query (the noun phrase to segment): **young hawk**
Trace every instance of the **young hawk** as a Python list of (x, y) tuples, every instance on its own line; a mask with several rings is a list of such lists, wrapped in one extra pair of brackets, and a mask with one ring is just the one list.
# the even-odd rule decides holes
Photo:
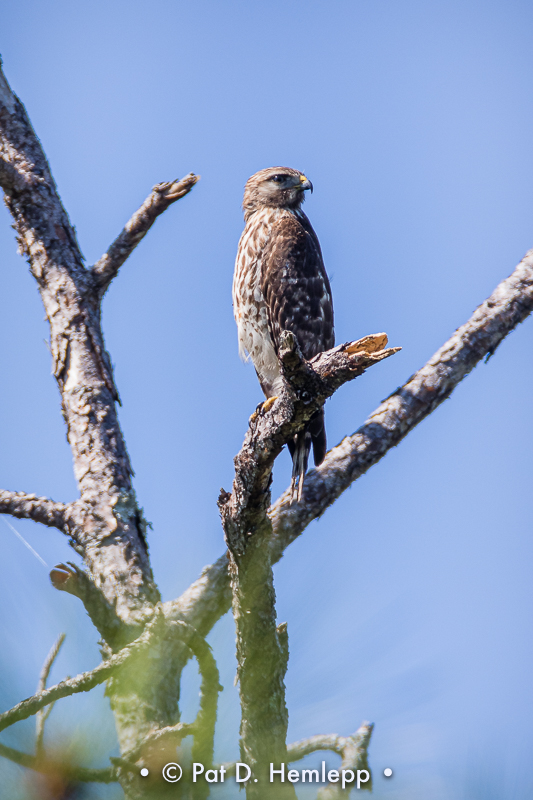
[[(333, 310), (330, 285), (324, 266), (318, 239), (307, 217), (301, 210), (305, 190), (313, 188), (311, 182), (299, 171), (284, 167), (274, 167), (257, 172), (246, 183), (243, 202), (245, 228), (239, 243), (233, 282), (233, 296), (234, 314), (238, 328), (239, 352), (244, 361), (248, 356), (252, 359), (262, 389), (267, 399), (274, 398), (280, 393), (283, 383), (278, 361), (279, 339), (282, 330), (290, 330), (295, 334), (304, 357), (308, 359), (334, 346)], [(292, 491), (294, 496), (297, 478), (299, 500), (312, 443), (315, 465), (321, 464), (326, 452), (326, 439), (323, 408), (312, 417), (305, 430), (288, 442), (293, 461)]]

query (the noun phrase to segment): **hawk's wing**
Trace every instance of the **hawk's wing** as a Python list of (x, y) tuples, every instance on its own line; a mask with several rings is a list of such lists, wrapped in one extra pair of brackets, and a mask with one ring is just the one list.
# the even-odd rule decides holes
[(333, 310), (330, 285), (324, 266), (319, 242), (307, 217), (301, 211), (297, 217), (292, 214), (285, 214), (275, 222), (261, 260), (261, 289), (268, 311), (269, 325), (276, 352), (279, 350), (279, 338), (282, 330), (291, 330), (295, 335), (305, 358), (309, 359), (318, 353), (330, 349), (334, 344)]

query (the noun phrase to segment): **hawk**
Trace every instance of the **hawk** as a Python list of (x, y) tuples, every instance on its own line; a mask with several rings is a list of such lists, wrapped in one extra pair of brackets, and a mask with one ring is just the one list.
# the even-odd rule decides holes
[[(284, 330), (290, 330), (296, 337), (304, 357), (308, 359), (334, 346), (333, 310), (330, 285), (323, 262), (319, 241), (307, 217), (301, 209), (306, 190), (313, 190), (312, 184), (302, 172), (286, 167), (273, 167), (256, 172), (246, 183), (243, 202), (245, 227), (239, 243), (233, 282), (233, 296), (234, 314), (238, 329), (239, 351), (244, 361), (251, 357), (264, 395), (272, 402), (281, 391), (283, 384), (278, 358), (280, 334)], [(288, 442), (293, 464), (291, 488), (293, 499), (298, 485), (297, 495), (300, 500), (310, 450), (312, 444), (315, 466), (323, 461), (327, 449), (323, 408), (311, 418), (305, 429)]]

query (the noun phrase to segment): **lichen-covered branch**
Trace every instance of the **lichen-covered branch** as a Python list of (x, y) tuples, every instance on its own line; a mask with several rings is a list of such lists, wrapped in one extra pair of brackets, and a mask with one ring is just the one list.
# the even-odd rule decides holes
[[(259, 410), (252, 416), (243, 447), (235, 460), (235, 476), (232, 495), (221, 493), (219, 504), (228, 549), (233, 611), (237, 635), (237, 655), (241, 708), (241, 757), (258, 777), (258, 783), (250, 782), (245, 786), (248, 800), (265, 796), (266, 767), (270, 762), (287, 762), (286, 736), (288, 720), (284, 680), (287, 665), (288, 649), (286, 626), (278, 630), (276, 625), (275, 596), (269, 540), (272, 532), (267, 512), (270, 502), (271, 473), (274, 460), (289, 437), (296, 433), (342, 384), (362, 374), (365, 369), (397, 352), (397, 348), (384, 349), (388, 339), (385, 334), (378, 334), (334, 348), (308, 362), (303, 358), (295, 336), (290, 331), (283, 331), (279, 357), (287, 388), (267, 411)], [(270, 789), (277, 796), (296, 798), (294, 787), (288, 783)]]
[[(287, 763), (294, 763), (301, 760), (311, 753), (321, 751), (332, 751), (341, 756), (343, 765), (341, 768), (354, 770), (365, 769), (369, 771), (367, 759), (367, 753), (373, 729), (373, 724), (364, 721), (359, 729), (354, 733), (346, 737), (337, 734), (315, 735), (287, 745)], [(235, 775), (236, 767), (235, 762), (222, 764), (228, 776)], [(366, 783), (371, 785), (371, 779)]]
[(218, 668), (209, 645), (205, 640), (194, 628), (183, 621), (179, 621), (180, 637), (196, 657), (201, 676), (200, 699), (200, 707), (193, 728), (194, 738), (192, 752), (192, 760), (203, 764), (206, 770), (212, 766), (213, 761), (215, 726), (217, 717), (218, 695), (222, 688), (220, 684)]
[[(340, 770), (351, 770), (356, 776), (359, 771), (362, 779), (360, 788), (372, 792), (372, 777), (368, 762), (368, 748), (373, 729), (373, 725), (365, 721), (355, 733), (347, 737), (337, 737), (336, 745), (330, 748), (318, 747), (313, 749), (331, 749), (340, 754), (342, 759)], [(349, 797), (353, 786), (349, 784), (344, 790), (340, 782), (332, 782), (318, 791), (317, 800), (339, 800)], [(306, 742), (299, 742), (295, 746), (300, 745), (299, 751)], [(322, 737), (311, 737), (318, 740)]]
[(0, 490), (0, 514), (6, 514), (21, 519), (29, 519), (50, 527), (54, 527), (63, 532), (68, 534), (69, 515), (71, 507), (62, 503), (55, 502), (47, 498), (25, 493)]
[(268, 786), (268, 763), (287, 761), (286, 738), (288, 722), (284, 680), (287, 667), (288, 646), (285, 626), (279, 631), (276, 626), (275, 591), (268, 543), (265, 537), (268, 531), (263, 531), (252, 536), (244, 555), (229, 554), (233, 613), (236, 627), (238, 676), (241, 708), (240, 745), (242, 762), (248, 764), (259, 783), (251, 781), (246, 784), (246, 800), (259, 800), (266, 797), (285, 798), (297, 798), (292, 785)]
[(157, 184), (142, 205), (133, 215), (107, 251), (93, 266), (92, 271), (99, 293), (102, 296), (122, 265), (149, 230), (159, 215), (163, 213), (170, 205), (190, 192), (200, 177), (191, 173), (180, 180)]

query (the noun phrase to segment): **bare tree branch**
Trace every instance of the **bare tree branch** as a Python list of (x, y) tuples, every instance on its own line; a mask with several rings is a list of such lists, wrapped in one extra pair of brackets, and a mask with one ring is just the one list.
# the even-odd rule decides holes
[(82, 673), (73, 678), (69, 678), (22, 701), (12, 708), (0, 715), (0, 732), (19, 721), (34, 715), (42, 708), (60, 699), (77, 693), (89, 691), (105, 681), (131, 660), (146, 651), (153, 643), (154, 637), (159, 636), (168, 629), (168, 624), (160, 613), (156, 613), (152, 622), (147, 625), (145, 630), (140, 637), (91, 671)]
[[(367, 752), (373, 729), (373, 725), (365, 721), (356, 732), (346, 737), (336, 734), (316, 735), (287, 745), (287, 764), (294, 763), (304, 758), (311, 753), (321, 751), (332, 751), (341, 756), (345, 769), (368, 769), (367, 760)], [(228, 776), (236, 775), (236, 762), (222, 764)], [(215, 768), (220, 770), (220, 765)]]
[(217, 717), (218, 695), (222, 688), (220, 684), (218, 668), (209, 645), (205, 640), (194, 628), (183, 621), (179, 621), (180, 635), (196, 657), (201, 676), (200, 699), (200, 707), (194, 724), (194, 739), (192, 751), (192, 760), (203, 764), (206, 770), (212, 766), (213, 761), (215, 726)]
[(55, 589), (66, 592), (79, 598), (85, 606), (86, 610), (97, 630), (106, 632), (108, 642), (112, 643), (114, 650), (119, 649), (131, 641), (131, 630), (123, 625), (116, 613), (115, 607), (110, 603), (85, 571), (72, 562), (56, 564), (50, 572), (50, 580)]
[(71, 507), (62, 503), (58, 503), (46, 498), (30, 494), (0, 490), (0, 514), (7, 514), (20, 519), (30, 519), (50, 527), (54, 527), (63, 532), (68, 534), (69, 515)]
[(219, 682), (219, 672), (209, 644), (205, 640), (192, 626), (182, 621), (165, 622), (166, 628), (165, 635), (167, 639), (173, 638), (175, 645), (185, 645), (197, 660), (201, 677), (200, 696), (200, 707), (194, 723), (180, 723), (151, 731), (134, 750), (126, 751), (116, 762), (134, 764), (140, 761), (150, 766), (150, 762), (157, 750), (170, 743), (176, 746), (185, 736), (194, 735), (194, 741), (192, 752), (193, 761), (199, 761), (207, 770), (212, 765), (215, 727), (217, 713), (218, 695), (222, 688)]
[[(357, 771), (365, 771), (369, 774), (359, 788), (372, 791), (372, 778), (367, 759), (369, 745), (374, 725), (364, 722), (357, 732), (348, 737), (338, 737), (336, 745), (338, 749), (331, 747), (342, 756), (341, 770), (350, 770), (357, 775)], [(332, 782), (318, 792), (317, 800), (338, 800), (349, 797), (353, 786), (349, 784), (346, 789), (342, 789), (342, 783)], [(300, 741), (299, 746), (305, 743)], [(320, 747), (315, 749), (324, 749)]]
[[(241, 758), (258, 778), (258, 783), (247, 782), (246, 793), (249, 800), (266, 796), (265, 782), (269, 762), (287, 762), (286, 736), (288, 721), (284, 683), (288, 654), (286, 626), (278, 630), (276, 626), (275, 596), (269, 540), (272, 531), (267, 512), (270, 502), (271, 473), (274, 460), (289, 437), (296, 433), (342, 384), (360, 375), (369, 367), (397, 352), (399, 348), (383, 349), (387, 342), (386, 334), (377, 334), (339, 346), (307, 362), (303, 357), (294, 334), (285, 330), (281, 336), (279, 359), (287, 387), (278, 398), (268, 402), (252, 416), (243, 447), (235, 459), (235, 477), (231, 496), (221, 491), (219, 504), (229, 555), (233, 613), (236, 625), (238, 674), (241, 706)], [(269, 788), (278, 797), (296, 798), (295, 788), (289, 783)]]
[[(61, 633), (48, 654), (41, 671), (37, 688), (37, 694), (41, 693), (45, 690), (50, 672), (54, 662), (58, 655), (65, 639), (66, 633)], [(42, 758), (44, 753), (44, 737), (45, 723), (54, 706), (52, 702), (49, 706), (38, 711), (36, 715), (36, 755), (38, 759)]]
[(100, 296), (104, 294), (110, 283), (117, 274), (122, 265), (149, 230), (159, 215), (163, 213), (170, 205), (190, 192), (200, 177), (191, 173), (181, 179), (170, 182), (157, 184), (142, 205), (133, 215), (107, 251), (93, 266), (92, 271)]
[[(501, 341), (533, 311), (533, 250), (530, 250), (511, 275), (499, 284), (493, 293), (474, 313), (468, 322), (456, 331), (437, 353), (405, 384), (384, 401), (359, 430), (331, 450), (320, 467), (306, 474), (303, 501), (291, 505), (289, 491), (285, 492), (268, 512), (274, 529), (271, 543), (273, 564), (281, 558), (285, 549), (302, 533), (310, 522), (322, 515), (338, 496), (380, 459), (443, 401), (480, 360), (492, 355)], [(223, 555), (212, 565), (206, 567), (199, 578), (178, 599), (163, 604), (167, 617), (185, 619), (205, 636), (220, 617), (230, 609), (231, 601), (227, 555)]]
[(153, 579), (145, 541), (142, 513), (137, 505), (131, 481), (132, 470), (114, 405), (118, 397), (109, 356), (106, 351), (100, 321), (100, 301), (92, 273), (85, 269), (75, 232), (62, 205), (44, 153), (21, 102), (13, 93), (2, 73), (0, 97), (0, 182), (5, 194), (5, 200), (14, 220), (20, 251), (27, 256), (31, 271), (36, 280), (50, 325), (53, 369), (58, 385), (81, 498), (73, 507), (70, 519), (75, 530), (73, 536), (81, 549), (90, 573), (121, 621), (133, 626), (144, 621), (160, 598)]
[(304, 485), (304, 495), (301, 503), (291, 505), (288, 492), (284, 493), (269, 511), (274, 533), (272, 544), (274, 561), (278, 560), (287, 546), (299, 536), (311, 521), (319, 517), (344, 491), (441, 404), (482, 359), (491, 357), (505, 337), (520, 323), (526, 319), (533, 309), (533, 250), (530, 250), (509, 277), (500, 283), (491, 295), (417, 373), (387, 398), (355, 433), (329, 452), (320, 467), (310, 472)]
[(266, 797), (285, 798), (297, 798), (293, 784), (267, 785), (269, 762), (287, 762), (286, 738), (288, 722), (288, 713), (285, 700), (285, 679), (288, 651), (286, 626), (278, 630), (276, 626), (275, 591), (268, 543), (265, 537), (270, 531), (264, 530), (251, 536), (245, 553), (239, 557), (230, 552), (230, 570), (233, 600), (232, 605), (236, 628), (238, 676), (241, 708), (240, 744), (241, 760), (249, 766), (259, 782), (249, 781), (246, 785), (247, 800), (259, 800)]
[(64, 778), (74, 781), (85, 782), (111, 783), (117, 781), (116, 770), (111, 768), (97, 769), (92, 769), (74, 766), (61, 762), (57, 762), (51, 759), (41, 760), (35, 756), (16, 750), (0, 743), (0, 755), (19, 765), (47, 775), (60, 775)]

